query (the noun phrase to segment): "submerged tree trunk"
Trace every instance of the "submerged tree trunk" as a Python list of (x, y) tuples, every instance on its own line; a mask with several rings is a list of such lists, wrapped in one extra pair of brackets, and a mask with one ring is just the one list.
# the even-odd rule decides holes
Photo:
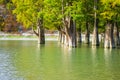
[(95, 9), (94, 18), (94, 27), (92, 40), (92, 45), (95, 46), (99, 46), (99, 41), (98, 28), (98, 23), (99, 19), (98, 21), (96, 10), (97, 10), (97, 2), (99, 1), (95, 0), (94, 1), (94, 11)]
[(81, 31), (81, 27), (80, 27), (77, 32), (78, 37), (77, 35), (78, 41), (77, 39), (78, 43), (82, 43), (82, 36)]
[(59, 32), (59, 39), (60, 43), (64, 44), (65, 42), (65, 32), (59, 29), (58, 28)]
[(71, 20), (71, 25), (72, 23), (71, 28), (71, 32), (72, 44), (71, 46), (74, 47), (78, 46), (77, 45), (77, 41), (76, 37), (77, 39), (76, 34), (76, 21)]
[(73, 19), (69, 17), (68, 21), (67, 19), (67, 24), (65, 28), (65, 33), (66, 31), (65, 38), (65, 44), (70, 47), (76, 47), (77, 45), (77, 41), (76, 37), (77, 39), (76, 34), (76, 22), (72, 20)]
[(104, 47), (107, 48), (115, 48), (114, 35), (113, 37), (114, 24), (112, 22), (108, 22), (106, 28), (105, 36)]
[(119, 46), (118, 47), (120, 46), (120, 41), (119, 32), (119, 28), (117, 22), (115, 22), (114, 25), (114, 36), (115, 42), (115, 46)]
[[(76, 37), (76, 23), (73, 19), (69, 13), (68, 14), (68, 15), (63, 17), (62, 21), (63, 20), (64, 27), (63, 31), (64, 29), (64, 44), (70, 47), (76, 47), (77, 45), (76, 41), (77, 43)], [(72, 2), (68, 2), (64, 3), (64, 0), (62, 0), (62, 13), (64, 16), (64, 6), (68, 6), (66, 7), (72, 6)]]
[(92, 45), (95, 46), (99, 46), (99, 40), (98, 27), (98, 19), (95, 19), (94, 26), (93, 34), (92, 41)]
[(37, 24), (38, 28), (38, 43), (41, 44), (45, 44), (45, 36), (43, 24), (43, 19), (39, 19), (41, 20), (38, 20), (38, 26)]
[(59, 40), (61, 44), (62, 41), (62, 34), (59, 30)]
[(86, 23), (86, 28), (85, 39), (85, 43), (88, 44), (90, 43), (90, 37), (89, 24), (87, 20)]

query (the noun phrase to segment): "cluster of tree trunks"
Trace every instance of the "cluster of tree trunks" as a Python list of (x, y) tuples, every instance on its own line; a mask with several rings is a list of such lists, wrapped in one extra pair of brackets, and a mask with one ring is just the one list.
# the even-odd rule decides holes
[[(61, 43), (65, 44), (67, 46), (72, 47), (76, 47), (77, 46), (77, 42), (76, 31), (76, 21), (74, 20), (73, 19), (69, 13), (68, 15), (63, 18), (63, 29), (61, 28), (58, 29), (60, 32), (61, 37), (60, 35), (61, 40), (60, 38)], [(64, 4), (64, 0), (62, 0), (62, 14), (64, 14), (64, 7), (67, 6), (72, 6), (72, 3), (71, 2), (65, 3), (65, 6)]]
[(118, 46), (120, 46), (120, 42), (119, 31), (118, 32), (119, 28), (117, 24), (117, 22), (108, 21), (106, 27), (105, 36), (104, 43), (104, 47), (107, 48), (114, 48)]

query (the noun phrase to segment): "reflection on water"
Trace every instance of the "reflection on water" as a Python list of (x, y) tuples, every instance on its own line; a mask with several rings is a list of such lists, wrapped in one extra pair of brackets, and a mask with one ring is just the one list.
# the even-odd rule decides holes
[(120, 51), (119, 49), (115, 49), (111, 50), (107, 49), (105, 50), (101, 48), (92, 48), (85, 45), (80, 45), (82, 46), (75, 49), (65, 47), (57, 44), (57, 42), (51, 42), (53, 41), (48, 42), (44, 45), (35, 45), (38, 43), (35, 41), (2, 41), (2, 43), (0, 43), (0, 80), (119, 80), (120, 78)]

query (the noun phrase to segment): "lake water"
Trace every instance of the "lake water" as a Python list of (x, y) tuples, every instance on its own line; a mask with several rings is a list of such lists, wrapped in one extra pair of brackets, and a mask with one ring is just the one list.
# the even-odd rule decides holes
[(112, 49), (114, 50), (99, 48), (92, 48), (88, 46), (84, 45), (80, 46), (77, 48), (72, 49), (62, 46), (55, 41), (49, 41), (44, 45), (37, 45), (37, 41), (9, 41), (5, 40), (7, 41), (0, 41), (0, 80), (120, 80), (120, 49)]

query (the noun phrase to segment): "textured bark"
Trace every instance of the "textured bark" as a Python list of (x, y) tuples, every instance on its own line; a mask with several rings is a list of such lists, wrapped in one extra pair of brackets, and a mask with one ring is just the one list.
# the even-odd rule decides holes
[(97, 9), (97, 4), (98, 0), (94, 0), (94, 11), (95, 9), (94, 18), (94, 28), (93, 32), (92, 45), (95, 46), (99, 46), (99, 41), (98, 28), (98, 24), (99, 20), (98, 20), (96, 11)]
[(114, 24), (112, 22), (108, 22), (107, 26), (106, 27), (105, 38), (104, 47), (107, 48), (115, 48), (114, 35), (113, 37)]
[(76, 33), (76, 22), (74, 21), (73, 20), (71, 17), (68, 17), (65, 28), (65, 33), (66, 31), (65, 38), (65, 45), (69, 46), (70, 47), (76, 47), (77, 46)]

